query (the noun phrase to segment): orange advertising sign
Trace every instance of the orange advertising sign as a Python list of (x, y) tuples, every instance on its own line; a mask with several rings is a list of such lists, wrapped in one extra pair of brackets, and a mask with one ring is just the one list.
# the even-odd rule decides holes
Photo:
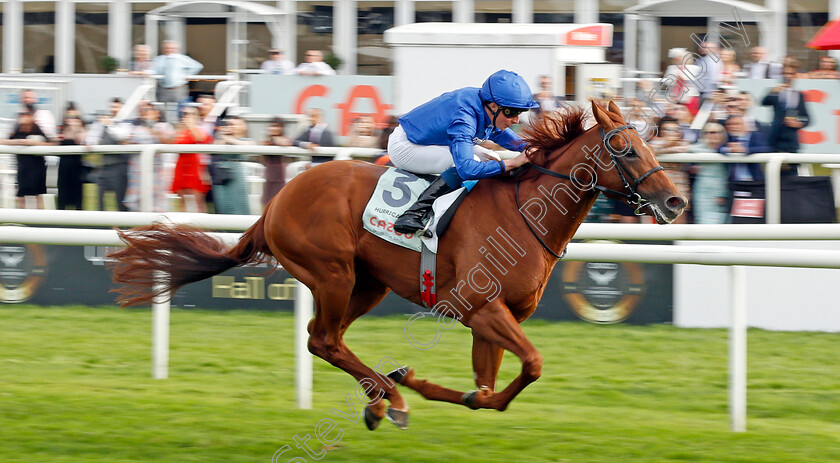
[(578, 28), (568, 32), (566, 35), (566, 45), (587, 46), (604, 46), (608, 47), (612, 46), (612, 25), (605, 24), (595, 25)]

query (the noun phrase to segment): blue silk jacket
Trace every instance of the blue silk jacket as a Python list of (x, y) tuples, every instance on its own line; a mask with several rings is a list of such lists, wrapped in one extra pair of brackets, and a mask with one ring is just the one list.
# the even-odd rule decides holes
[(487, 114), (480, 98), (478, 88), (467, 87), (444, 94), (414, 109), (399, 119), (399, 123), (405, 132), (409, 141), (419, 145), (436, 145), (449, 146), (457, 172), (464, 181), (495, 176), (504, 172), (503, 166), (497, 162), (483, 162), (474, 160), (473, 146), (482, 143), (488, 139), (509, 150), (522, 151), (525, 145), (522, 139), (510, 129), (500, 130), (493, 127), (491, 118)]

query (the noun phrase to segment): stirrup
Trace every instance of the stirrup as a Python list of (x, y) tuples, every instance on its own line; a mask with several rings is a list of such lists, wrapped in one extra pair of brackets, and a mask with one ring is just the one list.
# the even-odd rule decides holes
[(418, 230), (416, 233), (418, 236), (430, 238), (433, 237), (433, 233), (430, 228), (434, 220), (433, 214), (430, 212), (426, 214), (430, 218), (426, 222), (423, 228)]

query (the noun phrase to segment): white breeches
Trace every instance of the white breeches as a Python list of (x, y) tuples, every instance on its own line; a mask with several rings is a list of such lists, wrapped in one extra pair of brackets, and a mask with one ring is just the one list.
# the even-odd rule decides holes
[[(448, 146), (436, 145), (420, 145), (410, 142), (401, 126), (397, 126), (389, 137), (388, 152), (392, 163), (397, 167), (413, 173), (424, 174), (440, 174), (455, 164)], [(499, 156), (495, 152), (474, 144), (474, 157), (477, 161), (498, 160)]]

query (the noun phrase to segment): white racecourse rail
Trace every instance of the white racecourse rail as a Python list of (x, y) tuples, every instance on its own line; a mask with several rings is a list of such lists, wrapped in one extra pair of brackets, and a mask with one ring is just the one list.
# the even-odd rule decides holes
[[(261, 146), (256, 145), (120, 145), (76, 146), (48, 146), (26, 147), (0, 145), (0, 154), (64, 155), (96, 153), (104, 154), (135, 153), (140, 154), (140, 209), (144, 211), (153, 211), (153, 193), (154, 157), (159, 153), (177, 153), (182, 152), (232, 154), (278, 155), (305, 158), (313, 154), (324, 156), (332, 156), (336, 159), (371, 158), (381, 153), (378, 149), (358, 148), (318, 147), (315, 152), (294, 147)], [(658, 156), (659, 162), (698, 163), (756, 163), (765, 164), (765, 189), (767, 224), (778, 224), (781, 220), (781, 192), (780, 172), (782, 164), (791, 163), (805, 163), (840, 164), (840, 154), (786, 153), (758, 153), (747, 156), (727, 155), (716, 153), (677, 153)], [(510, 157), (516, 153), (500, 152), (503, 157)]]
[[(115, 154), (135, 153), (139, 155), (140, 173), (140, 191), (139, 206), (142, 211), (153, 211), (154, 197), (154, 157), (160, 153), (179, 153), (183, 152), (217, 154), (272, 155), (280, 155), (301, 158), (307, 158), (312, 155), (332, 156), (336, 159), (372, 158), (381, 153), (380, 149), (365, 148), (319, 147), (312, 151), (300, 148), (256, 145), (216, 145), (210, 144), (186, 145), (182, 144), (170, 145), (157, 144), (153, 145), (117, 145), (39, 146), (25, 147), (0, 145), (0, 154), (59, 155), (81, 155), (95, 153), (104, 155)], [(5, 184), (14, 183), (14, 171), (1, 181)]]
[[(571, 243), (565, 260), (703, 264), (732, 266), (732, 294), (729, 361), (731, 426), (734, 431), (744, 431), (746, 427), (746, 297), (744, 265), (823, 268), (840, 268), (840, 251), (745, 248), (721, 246), (702, 246), (681, 248), (673, 246), (588, 243)], [(774, 225), (655, 225), (583, 224), (574, 238), (581, 239), (690, 240), (840, 240), (840, 224)], [(199, 227), (229, 230), (243, 230), (252, 225), (258, 216), (233, 216), (175, 213), (166, 214), (77, 211), (53, 211), (0, 209), (0, 222), (40, 225), (113, 226), (129, 227), (149, 224), (160, 220), (192, 224)], [(103, 230), (56, 228), (34, 228), (10, 225), (0, 228), (0, 242), (41, 244), (118, 246), (123, 244), (114, 230)], [(312, 374), (312, 359), (306, 348), (306, 324), (312, 315), (312, 300), (309, 291), (299, 284), (295, 307), (296, 342), (296, 383), (299, 408), (311, 408)], [(168, 372), (169, 303), (153, 305), (153, 377), (166, 379)], [(216, 233), (219, 237), (231, 243), (238, 239), (239, 233)]]

